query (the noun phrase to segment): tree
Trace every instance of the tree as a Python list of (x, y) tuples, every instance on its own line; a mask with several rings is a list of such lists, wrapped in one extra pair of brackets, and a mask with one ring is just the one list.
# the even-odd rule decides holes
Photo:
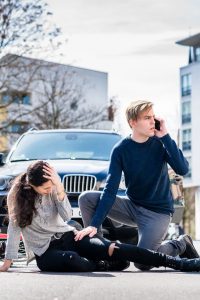
[(41, 48), (41, 40), (43, 49), (44, 49), (45, 45), (49, 47), (49, 43), (55, 46), (58, 46), (56, 38), (60, 35), (60, 28), (59, 28), (52, 24), (51, 19), (52, 13), (48, 9), (47, 4), (42, 0), (1, 0), (0, 5), (0, 55), (2, 56), (10, 52), (14, 51), (15, 54), (22, 55), (29, 55), (36, 52), (35, 51)]
[(0, 119), (1, 123), (0, 125), (0, 129), (6, 131), (8, 130), (9, 126), (16, 122), (16, 121), (29, 115), (32, 108), (31, 106), (24, 105), (25, 97), (30, 94), (30, 88), (37, 79), (37, 74), (40, 68), (45, 66), (47, 62), (43, 62), (15, 55), (6, 54), (0, 61)]
[[(28, 124), (37, 125), (41, 128), (76, 127), (88, 127), (106, 117), (102, 115), (105, 107), (99, 108), (85, 106), (83, 82), (73, 81), (75, 74), (70, 78), (69, 74), (64, 76), (55, 70), (55, 64), (47, 62), (41, 59), (32, 59), (29, 57), (41, 57), (41, 53), (46, 56), (50, 51), (53, 56), (61, 44), (60, 39), (61, 29), (51, 23), (52, 14), (43, 0), (1, 0), (0, 3), (0, 126), (1, 132), (10, 135), (10, 127), (19, 125), (23, 133), (27, 128)], [(25, 105), (27, 100), (34, 93), (38, 93), (38, 101), (30, 105)], [(47, 68), (55, 71), (47, 74)], [(38, 83), (43, 88), (38, 92)]]
[(71, 69), (61, 68), (61, 66), (51, 65), (47, 74), (44, 68), (39, 70), (40, 75), (38, 77), (38, 84), (40, 84), (40, 89), (37, 95), (38, 102), (41, 107), (34, 109), (33, 113), (36, 126), (42, 129), (69, 128), (87, 128), (94, 127), (107, 118), (107, 113), (105, 105), (100, 107), (100, 103), (97, 107), (88, 104), (84, 96), (85, 94), (84, 89), (87, 87), (88, 83), (81, 79), (75, 71)]
[[(23, 97), (24, 91), (28, 91), (31, 83), (34, 79), (40, 65), (36, 64), (34, 60), (21, 60), (19, 56), (26, 55), (34, 55), (38, 57), (38, 53), (45, 53), (45, 55), (53, 51), (55, 54), (55, 49), (59, 48), (60, 43), (59, 38), (61, 30), (51, 22), (52, 14), (48, 9), (47, 4), (42, 0), (1, 0), (0, 3), (0, 129), (6, 133), (9, 127), (23, 116), (27, 115), (31, 112), (26, 110), (23, 106)], [(16, 55), (10, 55), (13, 51)], [(45, 64), (44, 60), (42, 63)]]

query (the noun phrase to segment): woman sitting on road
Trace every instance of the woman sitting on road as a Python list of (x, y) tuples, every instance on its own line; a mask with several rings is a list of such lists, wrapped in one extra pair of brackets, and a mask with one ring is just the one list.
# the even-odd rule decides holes
[(0, 271), (7, 271), (12, 264), (12, 260), (17, 258), (18, 248), (21, 233), (22, 233), (28, 258), (29, 260), (34, 255), (39, 269), (43, 271), (71, 272), (117, 270), (125, 268), (125, 265), (113, 265), (113, 263), (121, 261), (128, 261), (157, 267), (162, 266), (184, 271), (200, 271), (200, 259), (179, 259), (131, 245), (116, 242), (112, 242), (96, 236), (92, 238), (87, 236), (80, 240), (76, 238), (77, 230), (65, 222), (71, 219), (71, 207), (63, 186), (58, 175), (50, 165), (42, 161), (36, 161), (28, 167), (27, 172), (17, 177), (14, 181), (8, 195), (8, 206), (9, 216), (8, 237), (4, 262), (0, 269)]

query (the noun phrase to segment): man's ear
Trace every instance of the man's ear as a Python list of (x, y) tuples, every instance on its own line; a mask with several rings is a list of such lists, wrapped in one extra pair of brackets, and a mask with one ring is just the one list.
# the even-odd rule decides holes
[(130, 119), (129, 122), (130, 127), (133, 128), (134, 128), (137, 122), (137, 120)]

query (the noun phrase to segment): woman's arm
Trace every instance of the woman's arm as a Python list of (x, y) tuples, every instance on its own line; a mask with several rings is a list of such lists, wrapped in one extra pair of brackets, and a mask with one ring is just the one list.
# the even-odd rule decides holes
[(72, 216), (72, 210), (71, 205), (67, 196), (65, 192), (64, 195), (64, 199), (60, 201), (58, 196), (57, 191), (58, 190), (54, 189), (52, 195), (54, 201), (57, 208), (58, 212), (61, 217), (65, 222), (71, 220)]
[(43, 170), (45, 173), (46, 174), (42, 176), (45, 177), (47, 179), (51, 180), (56, 189), (58, 198), (59, 201), (63, 201), (65, 197), (65, 191), (62, 183), (61, 182), (60, 178), (58, 174), (55, 170), (54, 168), (49, 165), (44, 165)]
[(4, 272), (8, 271), (8, 270), (10, 267), (12, 263), (12, 260), (8, 259), (5, 259), (3, 264), (4, 265), (0, 266), (0, 272)]
[(6, 245), (5, 258), (7, 260), (17, 259), (18, 257), (18, 251), (20, 239), (21, 229), (14, 221), (13, 216), (13, 205), (15, 193), (15, 191), (14, 187), (12, 187), (8, 194), (7, 199), (8, 208), (9, 216), (9, 221), (8, 228), (7, 232), (8, 236)]
[(64, 189), (64, 187), (61, 181), (59, 176), (55, 170), (50, 166), (44, 165), (44, 170), (46, 174), (44, 177), (52, 181), (52, 182), (54, 186), (52, 194), (53, 200), (54, 200), (58, 210), (58, 212), (64, 221), (68, 221), (71, 219), (72, 215), (72, 209), (69, 201)]

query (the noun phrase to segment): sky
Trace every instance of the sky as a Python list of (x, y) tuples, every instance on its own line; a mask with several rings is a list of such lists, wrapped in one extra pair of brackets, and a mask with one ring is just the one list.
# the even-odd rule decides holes
[(62, 62), (72, 64), (76, 66), (107, 72), (109, 77), (109, 97), (116, 96), (119, 100), (119, 116), (118, 120), (123, 132), (128, 131), (124, 114), (125, 107), (131, 101), (141, 99), (147, 99), (153, 102), (156, 115), (165, 119), (170, 133), (175, 139), (179, 127), (180, 113), (179, 102), (180, 97), (179, 68), (188, 64), (188, 48), (174, 44), (179, 40), (200, 32), (200, 0), (77, 0), (46, 0), (53, 14), (53, 20), (62, 30), (63, 35), (68, 41), (62, 50), (63, 54)]

